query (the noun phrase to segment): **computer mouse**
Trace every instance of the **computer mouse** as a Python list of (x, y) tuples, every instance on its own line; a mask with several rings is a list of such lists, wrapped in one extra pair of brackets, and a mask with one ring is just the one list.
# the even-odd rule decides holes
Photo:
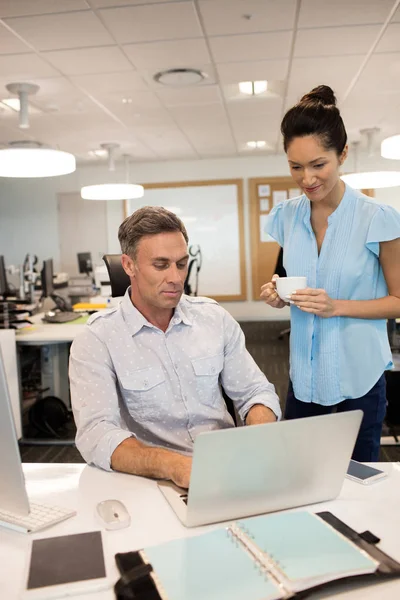
[(124, 528), (129, 526), (131, 521), (130, 516), (126, 507), (121, 501), (114, 499), (109, 499), (98, 503), (96, 508), (98, 516), (99, 516), (106, 530), (114, 530)]

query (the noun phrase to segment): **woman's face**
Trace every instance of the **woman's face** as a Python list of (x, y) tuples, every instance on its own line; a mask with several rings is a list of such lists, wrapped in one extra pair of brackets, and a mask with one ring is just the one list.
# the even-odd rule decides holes
[(319, 136), (310, 135), (308, 136), (294, 138), (290, 143), (287, 150), (287, 156), (292, 176), (298, 186), (307, 196), (312, 201), (318, 202), (323, 200), (333, 189), (339, 180), (339, 168), (343, 163), (347, 155), (347, 145), (339, 158), (335, 150), (326, 150), (321, 143)]

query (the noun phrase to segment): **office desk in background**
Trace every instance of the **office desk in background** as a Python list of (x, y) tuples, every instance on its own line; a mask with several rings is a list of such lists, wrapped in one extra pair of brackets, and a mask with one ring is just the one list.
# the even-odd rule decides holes
[[(226, 526), (224, 523), (210, 526), (187, 529), (179, 521), (159, 490), (154, 480), (117, 473), (105, 472), (87, 465), (65, 464), (24, 464), (28, 492), (34, 501), (53, 503), (76, 509), (77, 516), (32, 536), (4, 529), (0, 529), (0, 583), (1, 597), (10, 600), (17, 600), (24, 584), (32, 539), (69, 534), (102, 529), (95, 515), (96, 503), (109, 498), (119, 499), (125, 504), (131, 514), (131, 524), (129, 528), (113, 531), (104, 531), (105, 557), (113, 583), (119, 578), (114, 556), (117, 552), (131, 551), (177, 538), (192, 536), (213, 528)], [(382, 463), (377, 466), (390, 474), (387, 479), (368, 486), (345, 480), (340, 497), (333, 501), (316, 504), (306, 508), (312, 512), (328, 510), (359, 532), (370, 530), (381, 539), (380, 548), (400, 561), (399, 507), (400, 503), (400, 467), (393, 463)], [(400, 579), (361, 587), (354, 584), (339, 585), (331, 590), (312, 595), (311, 598), (334, 598), (340, 600), (390, 600), (400, 597)], [(74, 596), (79, 600), (96, 598), (96, 600), (111, 600), (115, 597), (112, 589), (85, 596)]]
[[(16, 345), (21, 346), (28, 345), (41, 347), (42, 388), (50, 388), (46, 395), (53, 395), (61, 398), (68, 407), (70, 407), (70, 400), (68, 374), (68, 365), (70, 345), (78, 333), (82, 331), (85, 325), (80, 320), (59, 324), (49, 324), (42, 321), (43, 313), (36, 315), (30, 319), (34, 325), (30, 328), (23, 329), (17, 331), (13, 330), (15, 337)], [(21, 422), (21, 412), (19, 412), (18, 418), (15, 414), (16, 421)], [(19, 439), (21, 436), (21, 427), (19, 430)], [(16, 373), (18, 369), (16, 365)]]

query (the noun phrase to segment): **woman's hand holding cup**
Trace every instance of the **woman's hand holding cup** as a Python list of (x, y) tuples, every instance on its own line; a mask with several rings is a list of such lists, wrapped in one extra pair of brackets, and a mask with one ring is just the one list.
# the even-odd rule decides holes
[(260, 298), (267, 304), (274, 308), (282, 308), (289, 305), (288, 303), (283, 301), (279, 296), (276, 290), (276, 281), (280, 277), (276, 274), (274, 274), (271, 281), (261, 287), (261, 291)]

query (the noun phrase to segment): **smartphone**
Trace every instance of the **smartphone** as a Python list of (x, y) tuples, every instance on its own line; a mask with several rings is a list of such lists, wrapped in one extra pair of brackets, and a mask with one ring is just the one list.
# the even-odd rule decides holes
[(107, 575), (104, 557), (102, 533), (97, 531), (33, 540), (29, 564), (29, 568), (26, 586), (22, 597), (27, 600), (49, 599), (88, 594), (110, 588), (112, 584), (111, 580)]
[(387, 473), (381, 470), (371, 467), (359, 462), (350, 459), (350, 463), (347, 472), (346, 477), (361, 484), (368, 485), (377, 481), (383, 479), (387, 477)]

